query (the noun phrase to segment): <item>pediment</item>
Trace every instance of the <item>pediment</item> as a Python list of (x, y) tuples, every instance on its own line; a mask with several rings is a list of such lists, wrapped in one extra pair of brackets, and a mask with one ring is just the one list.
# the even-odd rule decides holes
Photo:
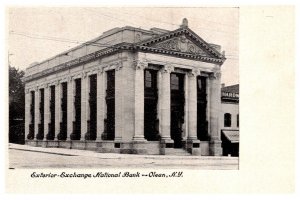
[(182, 28), (178, 29), (145, 41), (142, 41), (136, 45), (143, 50), (149, 50), (156, 53), (160, 53), (173, 55), (187, 57), (192, 59), (196, 59), (211, 62), (222, 63), (225, 61), (225, 57), (201, 38), (188, 28)]
[(195, 44), (194, 42), (189, 39), (184, 35), (182, 35), (180, 36), (171, 38), (154, 44), (150, 46), (153, 47), (166, 50), (167, 50), (180, 52), (194, 54), (204, 56), (211, 56), (210, 54), (206, 52)]

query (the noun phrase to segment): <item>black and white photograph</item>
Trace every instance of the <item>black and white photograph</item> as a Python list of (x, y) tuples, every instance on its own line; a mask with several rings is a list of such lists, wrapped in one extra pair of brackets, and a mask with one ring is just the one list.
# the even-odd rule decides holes
[[(12, 192), (35, 192), (34, 188), (39, 187), (39, 192), (73, 192), (72, 186), (84, 181), (94, 185), (87, 188), (78, 187), (78, 191), (106, 192), (115, 190), (126, 192), (134, 191), (151, 192), (151, 188), (143, 184), (158, 188), (157, 192), (185, 191), (194, 192), (235, 191), (257, 191), (260, 184), (275, 190), (274, 181), (279, 179), (285, 183), (284, 191), (292, 191), (293, 170), (289, 170), (283, 179), (283, 166), (270, 163), (274, 162), (284, 164), (287, 169), (293, 169), (293, 127), (291, 117), (293, 86), (293, 79), (288, 78), (293, 73), (292, 65), (284, 71), (277, 68), (293, 41), (292, 29), (283, 28), (279, 31), (269, 31), (266, 24), (274, 29), (279, 30), (278, 25), (295, 28), (292, 22), (280, 23), (286, 17), (293, 20), (293, 7), (273, 7), (243, 8), (239, 6), (210, 6), (180, 7), (146, 6), (142, 7), (118, 6), (83, 6), (6, 6), (6, 52), (8, 81), (7, 108), (8, 125), (5, 146), (7, 153), (7, 189)], [(290, 39), (281, 44), (289, 47), (285, 49), (278, 46), (279, 42), (274, 40), (275, 34)], [(241, 181), (254, 183), (257, 177), (264, 179), (257, 186), (245, 187)], [(274, 106), (283, 101), (279, 91), (286, 91), (285, 107)], [(280, 123), (273, 113), (279, 114), (288, 123)], [(255, 33), (268, 33), (268, 37), (259, 38)], [(105, 180), (105, 187), (98, 187), (99, 182)], [(278, 138), (283, 129), (287, 137)], [(30, 183), (30, 188), (16, 187)], [(18, 176), (19, 183), (13, 187)], [(253, 33), (242, 30), (252, 29)], [(268, 132), (263, 126), (269, 127)], [(278, 64), (272, 68), (273, 63)]]
[[(239, 99), (238, 66), (238, 8), (204, 8), (41, 8), (10, 8), (9, 13), (10, 114), (9, 139), (10, 169), (37, 167), (153, 167), (209, 169), (238, 169), (239, 143)], [(25, 49), (27, 55), (19, 53)]]

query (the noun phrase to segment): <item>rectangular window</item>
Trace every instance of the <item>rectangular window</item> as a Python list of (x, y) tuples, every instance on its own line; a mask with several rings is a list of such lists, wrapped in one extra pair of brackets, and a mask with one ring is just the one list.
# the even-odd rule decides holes
[(237, 114), (237, 127), (239, 127), (239, 114)]
[(177, 74), (171, 74), (171, 90), (179, 90), (179, 76), (178, 78)]
[(145, 87), (150, 88), (152, 87), (152, 75), (150, 71), (149, 70), (145, 70)]
[(157, 82), (157, 70), (149, 69), (145, 69), (144, 74), (144, 83), (145, 81), (144, 88), (144, 135), (146, 140), (151, 141), (155, 141), (159, 140), (159, 136), (158, 125), (159, 123), (157, 117), (157, 103), (158, 99)]
[(207, 78), (202, 76), (198, 76), (197, 79), (197, 135), (199, 140), (203, 141), (207, 141), (209, 140), (208, 133), (208, 123), (206, 114), (207, 112), (207, 101), (206, 84)]
[(107, 71), (107, 84), (106, 97), (107, 117), (104, 122), (105, 124), (105, 129), (104, 134), (102, 139), (107, 140), (114, 140), (115, 136), (115, 70), (110, 70), (112, 71)]
[(231, 114), (229, 113), (225, 113), (224, 116), (224, 127), (231, 127)]

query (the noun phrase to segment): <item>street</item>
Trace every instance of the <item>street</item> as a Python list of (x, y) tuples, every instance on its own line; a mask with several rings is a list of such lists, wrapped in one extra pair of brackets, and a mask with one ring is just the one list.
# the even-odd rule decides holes
[(122, 154), (106, 153), (99, 153), (91, 151), (70, 149), (54, 148), (50, 148), (32, 147), (24, 145), (9, 144), (9, 169), (52, 168), (147, 168), (182, 169), (238, 169), (238, 158), (232, 157), (187, 156), (143, 155)]

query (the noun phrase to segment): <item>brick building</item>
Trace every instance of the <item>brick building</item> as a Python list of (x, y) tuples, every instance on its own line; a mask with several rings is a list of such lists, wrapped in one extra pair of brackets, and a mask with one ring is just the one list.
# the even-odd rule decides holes
[(239, 156), (239, 84), (235, 84), (235, 85), (228, 86), (222, 85), (221, 92), (221, 108), (222, 112), (220, 113), (221, 141), (222, 139), (223, 155), (226, 156), (230, 155), (233, 156)]
[(174, 154), (183, 152), (195, 155), (222, 155), (221, 139), (219, 121), (219, 112), (221, 105), (220, 68), (225, 59), (220, 46), (206, 42), (188, 27), (188, 23), (185, 18), (179, 29), (172, 31), (155, 28), (148, 30), (130, 27), (115, 28), (104, 33), (99, 37), (42, 62), (34, 64), (27, 68), (25, 76), (25, 124), (26, 144), (36, 146), (94, 150), (100, 152), (110, 152), (148, 154)]

